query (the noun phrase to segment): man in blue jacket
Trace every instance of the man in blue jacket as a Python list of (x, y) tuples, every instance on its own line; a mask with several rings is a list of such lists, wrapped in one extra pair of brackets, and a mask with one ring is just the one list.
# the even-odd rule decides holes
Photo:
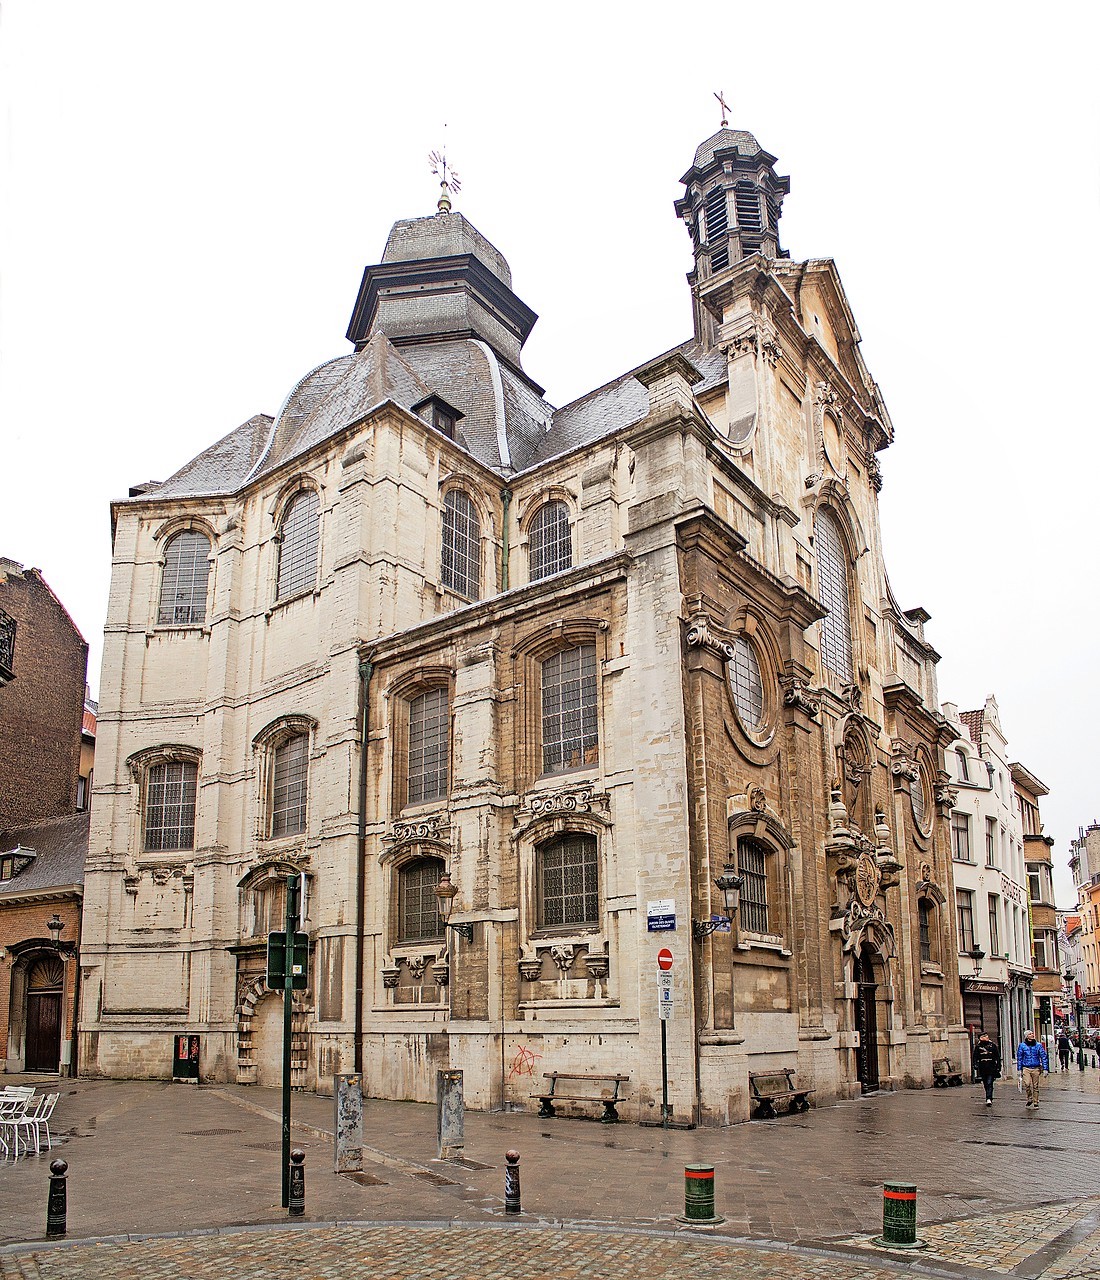
[(1049, 1064), (1046, 1050), (1042, 1043), (1037, 1041), (1035, 1033), (1029, 1029), (1017, 1049), (1017, 1067), (1020, 1072), (1027, 1097), (1026, 1108), (1037, 1108), (1039, 1104), (1039, 1087), (1042, 1074), (1049, 1071)]

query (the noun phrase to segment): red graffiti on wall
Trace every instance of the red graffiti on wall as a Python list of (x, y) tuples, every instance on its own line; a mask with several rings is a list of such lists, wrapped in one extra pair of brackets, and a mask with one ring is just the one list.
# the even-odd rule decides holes
[(524, 1076), (534, 1076), (537, 1059), (541, 1056), (534, 1053), (530, 1048), (520, 1047), (517, 1051), (508, 1070), (509, 1079)]

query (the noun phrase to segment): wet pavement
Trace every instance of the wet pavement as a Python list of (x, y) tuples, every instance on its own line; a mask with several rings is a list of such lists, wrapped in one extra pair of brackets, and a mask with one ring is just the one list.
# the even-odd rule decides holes
[[(333, 1099), (295, 1093), (293, 1142), (306, 1152), (306, 1214), (291, 1220), (280, 1204), (280, 1094), (252, 1087), (5, 1077), (63, 1091), (54, 1120), (55, 1150), (0, 1166), (0, 1278), (264, 1276), (264, 1280), (306, 1280), (313, 1276), (418, 1277), (634, 1277), (782, 1276), (787, 1280), (841, 1275), (859, 1280), (904, 1274), (1100, 1277), (1100, 1072), (1049, 1076), (1039, 1111), (1026, 1111), (1014, 1083), (1000, 1084), (994, 1107), (984, 1107), (981, 1086), (882, 1094), (729, 1129), (670, 1130), (518, 1113), (468, 1113), (462, 1161), (436, 1160), (435, 1109), (421, 1104), (366, 1101), (364, 1173), (349, 1177), (333, 1173)], [(917, 1184), (919, 1252), (881, 1251), (870, 1242), (882, 1229), (882, 1183), (898, 1180)], [(717, 1227), (683, 1227), (685, 1164), (714, 1165)], [(43, 1243), (50, 1159), (69, 1162), (67, 1240)], [(521, 1152), (522, 1214), (504, 1215), (504, 1151)]]

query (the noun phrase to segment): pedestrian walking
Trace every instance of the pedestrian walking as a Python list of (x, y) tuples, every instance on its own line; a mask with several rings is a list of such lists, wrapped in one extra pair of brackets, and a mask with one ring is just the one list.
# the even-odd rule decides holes
[(1061, 1071), (1069, 1071), (1069, 1063), (1072, 1047), (1072, 1043), (1065, 1031), (1062, 1031), (1057, 1040), (1057, 1047)]
[(999, 1045), (990, 1038), (989, 1033), (982, 1031), (973, 1051), (973, 1066), (985, 1089), (985, 1105), (993, 1106), (994, 1080), (1001, 1074), (1001, 1057)]
[(1039, 1087), (1042, 1074), (1049, 1071), (1049, 1061), (1045, 1046), (1037, 1041), (1034, 1031), (1028, 1030), (1017, 1049), (1017, 1068), (1021, 1075), (1027, 1098), (1026, 1108), (1037, 1109), (1039, 1105)]

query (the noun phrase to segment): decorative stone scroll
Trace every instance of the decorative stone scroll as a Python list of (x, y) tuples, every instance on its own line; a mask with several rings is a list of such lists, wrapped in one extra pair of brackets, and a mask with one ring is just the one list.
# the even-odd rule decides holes
[(447, 814), (441, 811), (412, 821), (394, 821), (391, 838), (395, 844), (428, 840), (442, 843), (446, 842), (449, 832), (449, 820)]
[(820, 712), (821, 699), (804, 680), (795, 675), (785, 674), (778, 677), (783, 694), (783, 702), (784, 706), (793, 708), (801, 712), (811, 719), (816, 719)]
[(883, 486), (883, 477), (880, 465), (874, 454), (869, 454), (867, 460), (866, 469), (869, 482), (876, 493), (880, 492)]
[(592, 784), (584, 784), (576, 787), (565, 788), (556, 791), (535, 793), (528, 798), (528, 807), (532, 818), (538, 818), (556, 814), (587, 813), (592, 811), (596, 792)]
[(891, 764), (891, 773), (900, 786), (919, 780), (919, 770), (912, 757), (913, 751), (911, 744), (901, 738), (894, 738), (891, 744), (892, 757)]
[(946, 782), (939, 781), (933, 784), (934, 800), (943, 815), (947, 815), (954, 807), (958, 796), (958, 788), (953, 786)]
[(712, 630), (712, 620), (705, 611), (695, 611), (686, 621), (686, 642), (689, 647), (698, 647), (710, 650), (724, 660), (733, 658), (733, 649), (731, 645), (717, 637)]
[(567, 975), (573, 964), (575, 958), (576, 950), (573, 944), (563, 943), (551, 945), (550, 950), (551, 959), (559, 970), (563, 978)]

